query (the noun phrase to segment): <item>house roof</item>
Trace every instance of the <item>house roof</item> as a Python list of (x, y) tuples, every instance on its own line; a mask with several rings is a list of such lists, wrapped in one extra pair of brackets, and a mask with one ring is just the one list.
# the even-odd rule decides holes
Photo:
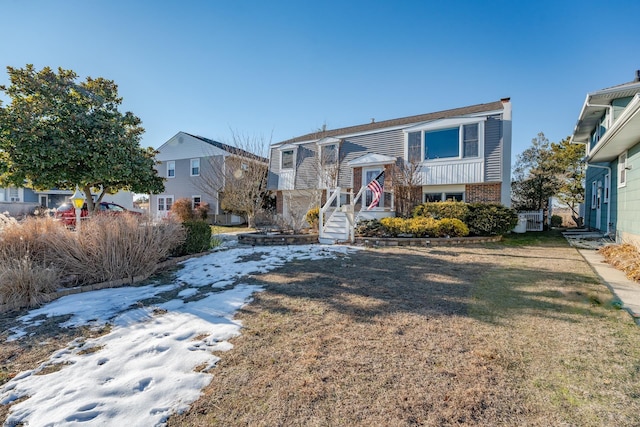
[(636, 80), (596, 91), (588, 93), (577, 121), (571, 138), (572, 142), (581, 143), (588, 143), (590, 138), (591, 133), (598, 124), (606, 109), (610, 107), (613, 100), (633, 96), (640, 92), (640, 72), (636, 71)]
[(251, 159), (260, 161), (264, 162), (268, 162), (268, 159), (265, 158), (237, 147), (226, 144), (204, 137), (183, 132), (185, 134), (230, 153), (233, 154)]
[(326, 130), (314, 132), (286, 140), (272, 145), (275, 146), (299, 142), (318, 140), (322, 138), (339, 136), (370, 131), (392, 127), (409, 125), (417, 123), (431, 121), (446, 118), (462, 116), (492, 111), (504, 110), (503, 102), (509, 102), (509, 98), (505, 98), (499, 101), (446, 110), (424, 114), (375, 122), (330, 130)]

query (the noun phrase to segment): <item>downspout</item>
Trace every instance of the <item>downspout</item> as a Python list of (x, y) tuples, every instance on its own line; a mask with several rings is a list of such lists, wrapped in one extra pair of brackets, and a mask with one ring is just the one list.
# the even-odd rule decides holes
[[(607, 231), (605, 235), (606, 236), (610, 236), (611, 232), (610, 228), (611, 222), (610, 214), (611, 208), (610, 210), (611, 204), (611, 192), (609, 187), (609, 200), (607, 203)], [(587, 167), (593, 167), (598, 168), (605, 169), (608, 171), (609, 179), (609, 185), (611, 188), (611, 180), (612, 176), (611, 172), (611, 168), (607, 166), (603, 166), (592, 164), (591, 164), (587, 162)]]

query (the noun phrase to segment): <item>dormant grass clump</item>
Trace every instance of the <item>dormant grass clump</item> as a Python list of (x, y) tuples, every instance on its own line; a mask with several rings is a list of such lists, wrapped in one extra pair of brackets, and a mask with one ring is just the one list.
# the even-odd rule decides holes
[(31, 218), (19, 223), (13, 219), (3, 216), (0, 220), (0, 271), (0, 304), (19, 305), (36, 305), (43, 301), (45, 295), (55, 290), (59, 283), (61, 275), (60, 268), (54, 264), (47, 249), (48, 244), (44, 236), (53, 231), (64, 228), (50, 218), (38, 219)]
[(155, 225), (144, 224), (136, 217), (129, 215), (122, 215), (117, 217), (97, 216), (82, 223), (81, 231), (71, 239), (66, 238), (68, 231), (60, 228), (47, 235), (49, 249), (57, 260), (56, 264), (67, 273), (74, 276), (79, 283), (95, 283), (125, 278), (132, 279), (137, 276), (152, 274), (159, 260), (167, 257), (172, 249), (183, 241), (184, 233), (180, 224), (172, 222)]
[(173, 249), (184, 241), (184, 232), (180, 224), (169, 222), (157, 225), (144, 224), (136, 216), (122, 215), (117, 217), (97, 216), (83, 222), (80, 233), (69, 230), (52, 218), (30, 218), (20, 222), (2, 219), (0, 230), (0, 304), (31, 306), (36, 305), (45, 300), (45, 296), (65, 284), (88, 284), (120, 279), (131, 279), (153, 273), (159, 261), (167, 257)]
[(609, 245), (602, 248), (598, 251), (605, 257), (606, 262), (623, 271), (629, 279), (640, 281), (640, 253), (637, 247), (628, 243), (619, 245)]

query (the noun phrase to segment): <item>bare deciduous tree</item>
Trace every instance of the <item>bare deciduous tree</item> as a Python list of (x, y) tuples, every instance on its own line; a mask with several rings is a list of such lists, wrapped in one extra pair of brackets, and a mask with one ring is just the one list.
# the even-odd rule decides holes
[(207, 167), (203, 167), (198, 185), (203, 192), (218, 202), (220, 208), (228, 212), (240, 215), (245, 217), (249, 227), (255, 227), (255, 216), (261, 212), (267, 193), (268, 160), (265, 156), (271, 141), (261, 136), (251, 136), (242, 134), (232, 131), (232, 144), (224, 144), (224, 150), (229, 154), (221, 155), (213, 155), (206, 157)]
[(420, 164), (417, 162), (407, 162), (400, 157), (391, 169), (392, 181), (392, 186), (394, 194), (396, 214), (400, 217), (407, 218), (411, 216), (413, 208), (421, 202), (421, 188), (423, 184), (422, 175), (420, 172)]

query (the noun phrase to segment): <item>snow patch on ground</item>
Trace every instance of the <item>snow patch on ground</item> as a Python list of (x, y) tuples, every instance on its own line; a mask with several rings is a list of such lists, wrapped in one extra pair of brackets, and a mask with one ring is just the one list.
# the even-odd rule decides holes
[[(41, 324), (43, 317), (70, 316), (61, 326), (66, 327), (113, 325), (111, 332), (96, 339), (72, 341), (67, 347), (58, 351), (36, 369), (21, 373), (0, 388), (0, 404), (9, 404), (24, 396), (29, 398), (12, 406), (6, 425), (24, 424), (29, 426), (78, 425), (162, 425), (171, 414), (186, 410), (213, 378), (208, 372), (220, 359), (213, 352), (229, 351), (233, 346), (227, 340), (240, 334), (241, 323), (233, 318), (234, 313), (251, 299), (253, 293), (262, 289), (258, 286), (236, 283), (241, 277), (270, 271), (295, 259), (314, 260), (345, 255), (355, 249), (343, 246), (303, 245), (299, 246), (256, 248), (238, 248), (213, 253), (183, 262), (172, 283), (100, 290), (67, 296), (34, 310), (19, 319), (25, 327)], [(153, 307), (145, 307), (137, 302), (180, 288), (176, 298)], [(10, 339), (19, 339), (27, 332), (16, 328)]]

